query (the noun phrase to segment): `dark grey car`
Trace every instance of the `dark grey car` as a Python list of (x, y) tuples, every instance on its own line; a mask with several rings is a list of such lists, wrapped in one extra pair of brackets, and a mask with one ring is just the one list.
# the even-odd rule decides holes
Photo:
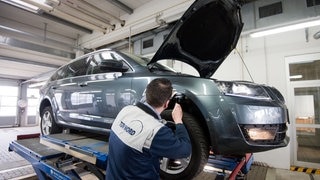
[[(108, 134), (113, 121), (117, 114), (124, 106), (138, 102), (142, 99), (146, 85), (154, 78), (163, 77), (170, 79), (177, 93), (169, 107), (161, 116), (168, 121), (171, 121), (170, 112), (175, 102), (179, 100), (184, 112), (183, 120), (186, 126), (192, 142), (192, 155), (188, 158), (179, 160), (180, 166), (172, 165), (172, 160), (162, 159), (162, 178), (190, 178), (201, 171), (206, 163), (210, 150), (216, 154), (227, 155), (242, 155), (246, 153), (266, 151), (272, 149), (286, 146), (288, 142), (287, 132), (287, 109), (282, 94), (275, 88), (250, 82), (236, 81), (220, 81), (210, 78), (216, 70), (236, 45), (243, 25), (240, 16), (240, 6), (232, 0), (198, 0), (191, 6), (177, 23), (151, 61), (126, 53), (105, 49), (90, 53), (76, 59), (57, 70), (47, 83), (41, 90), (41, 101), (39, 110), (41, 115), (41, 133), (46, 134), (61, 133), (63, 128), (68, 128), (103, 134)], [(177, 60), (187, 63), (198, 70), (200, 77), (191, 76), (179, 73), (164, 65), (156, 62), (163, 59), (170, 59)]]

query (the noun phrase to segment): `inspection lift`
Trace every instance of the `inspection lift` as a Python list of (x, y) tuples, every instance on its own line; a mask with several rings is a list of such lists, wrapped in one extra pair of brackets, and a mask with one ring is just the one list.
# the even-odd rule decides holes
[[(15, 152), (30, 162), (40, 180), (44, 180), (49, 178), (62, 180), (85, 179), (105, 179), (105, 170), (107, 165), (108, 153), (108, 144), (106, 136), (104, 136), (93, 134), (81, 134), (61, 133), (63, 134), (44, 135), (40, 136), (40, 134), (22, 135), (18, 136), (16, 141), (12, 141), (9, 145), (9, 151), (13, 151)], [(207, 166), (217, 168), (223, 171), (216, 176), (216, 179), (222, 179), (226, 178), (232, 180), (237, 178), (241, 175), (246, 174), (249, 170), (253, 160), (252, 154), (240, 157), (233, 157), (217, 156), (210, 153)], [(231, 173), (226, 177), (225, 171), (230, 171)]]
[(85, 179), (105, 179), (104, 171), (105, 171), (107, 163), (107, 156), (108, 144), (105, 136), (90, 134), (91, 135), (61, 133), (63, 134), (57, 134), (42, 136), (38, 134), (18, 136), (16, 141), (11, 142), (9, 145), (9, 151), (13, 151), (15, 152), (30, 162), (40, 180), (44, 180), (49, 178), (62, 180)]
[(218, 169), (217, 172), (216, 180), (222, 180), (227, 178), (227, 179), (231, 180), (240, 179), (244, 179), (245, 175), (250, 171), (251, 166), (253, 162), (253, 157), (252, 153), (248, 153), (243, 156), (229, 156), (215, 155), (212, 153), (210, 153), (208, 160), (207, 166), (212, 167)]

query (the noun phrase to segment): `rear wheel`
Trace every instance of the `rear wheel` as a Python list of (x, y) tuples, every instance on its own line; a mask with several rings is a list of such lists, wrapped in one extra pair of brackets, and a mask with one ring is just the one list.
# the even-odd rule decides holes
[(44, 135), (46, 135), (60, 133), (62, 132), (62, 128), (56, 124), (52, 111), (52, 108), (50, 106), (46, 106), (41, 113), (41, 121), (40, 125), (41, 133)]
[[(187, 129), (192, 146), (192, 152), (190, 157), (182, 159), (170, 159), (164, 158), (161, 162), (161, 167), (160, 165), (161, 170), (160, 174), (163, 179), (191, 179), (202, 171), (204, 167), (208, 160), (209, 152), (209, 146), (208, 141), (199, 123), (196, 118), (189, 114), (184, 112), (183, 117), (183, 122)], [(172, 121), (171, 110), (166, 110), (161, 114), (162, 118), (166, 119), (168, 121)]]

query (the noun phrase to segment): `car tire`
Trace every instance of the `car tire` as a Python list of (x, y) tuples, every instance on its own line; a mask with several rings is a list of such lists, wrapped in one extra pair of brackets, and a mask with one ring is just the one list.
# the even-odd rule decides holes
[[(207, 139), (200, 125), (197, 121), (195, 117), (190, 114), (184, 112), (183, 117), (184, 126), (185, 125), (189, 135), (191, 141), (192, 147), (192, 153), (190, 157), (182, 159), (174, 160), (170, 160), (166, 158), (163, 158), (160, 168), (160, 175), (162, 179), (191, 179), (197, 175), (201, 172), (208, 161), (209, 151), (209, 144)], [(160, 115), (168, 121), (173, 121), (171, 113), (172, 113), (172, 110), (166, 110)], [(169, 163), (176, 162), (180, 161), (181, 167), (173, 166), (170, 167)], [(163, 165), (164, 162), (167, 165)]]
[(41, 113), (41, 121), (40, 125), (41, 133), (42, 135), (46, 135), (60, 133), (62, 132), (62, 128), (55, 123), (57, 122), (55, 122), (51, 106), (46, 106)]

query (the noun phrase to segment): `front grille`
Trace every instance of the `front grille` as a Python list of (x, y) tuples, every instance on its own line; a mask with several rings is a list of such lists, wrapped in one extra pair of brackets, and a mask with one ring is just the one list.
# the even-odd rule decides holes
[[(281, 124), (271, 124), (253, 125), (249, 125), (243, 124), (239, 125), (244, 136), (246, 140), (247, 141), (252, 144), (263, 145), (274, 145), (282, 143), (286, 136), (287, 127), (285, 123)], [(274, 139), (263, 140), (257, 139), (259, 140), (254, 140), (250, 138), (248, 131), (249, 128), (255, 128), (263, 130), (276, 129), (276, 131)]]

